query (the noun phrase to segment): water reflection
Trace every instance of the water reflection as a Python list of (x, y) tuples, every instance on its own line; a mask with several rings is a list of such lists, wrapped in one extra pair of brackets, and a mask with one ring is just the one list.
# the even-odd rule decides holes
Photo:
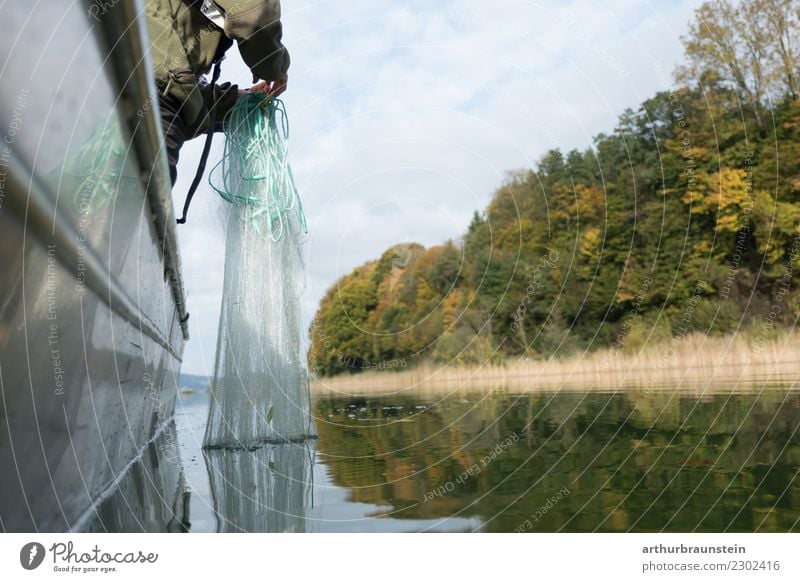
[(722, 394), (701, 398), (677, 394), (632, 392), (623, 394), (567, 393), (517, 396), (492, 394), (428, 397), (330, 398), (317, 402), (320, 461), (329, 467), (334, 484), (350, 489), (352, 501), (392, 508), (394, 519), (427, 520), (445, 517), (479, 518), (483, 531), (789, 531), (796, 528), (800, 512), (800, 484), (795, 478), (800, 467), (800, 394), (771, 391), (760, 395)]
[(190, 528), (190, 493), (186, 486), (178, 448), (175, 424), (171, 422), (146, 449), (141, 458), (134, 463), (119, 481), (113, 493), (98, 506), (88, 524), (80, 529), (92, 532), (187, 532)]
[(312, 465), (314, 453), (313, 440), (305, 443), (292, 443), (264, 446), (255, 450), (241, 450), (211, 449), (202, 451), (208, 471), (218, 532), (306, 532), (305, 510), (312, 505)]
[(112, 114), (97, 126), (86, 141), (66, 153), (62, 164), (43, 174), (44, 179), (55, 194), (58, 214), (79, 231), (79, 243), (87, 245), (100, 253), (111, 252), (111, 268), (116, 276), (129, 241), (134, 237), (144, 202), (144, 194), (135, 164), (129, 153), (117, 115)]
[[(187, 479), (192, 490), (193, 531), (348, 531), (352, 532), (417, 531), (793, 531), (800, 520), (800, 434), (800, 393), (773, 389), (759, 394), (717, 394), (701, 397), (672, 393), (560, 393), (515, 395), (503, 394), (416, 395), (320, 399), (314, 404), (320, 439), (308, 445), (280, 445), (249, 451), (200, 451), (207, 399), (184, 407), (178, 423), (188, 428), (183, 443), (196, 448), (197, 463), (188, 463)], [(194, 448), (183, 452), (194, 460)]]

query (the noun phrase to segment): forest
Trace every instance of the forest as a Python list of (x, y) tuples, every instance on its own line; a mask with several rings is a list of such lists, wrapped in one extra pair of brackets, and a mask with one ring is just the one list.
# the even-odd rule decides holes
[(510, 171), (484, 210), (476, 212), (462, 237), (427, 248), (417, 244), (396, 245), (337, 281), (325, 294), (310, 328), (309, 368), (320, 377), (368, 369), (401, 370), (426, 362), (438, 365), (500, 363), (516, 358), (547, 358), (602, 348), (636, 351), (643, 346), (692, 334), (776, 334), (795, 323), (800, 307), (797, 266), (800, 246), (800, 97), (795, 55), (800, 34), (800, 5), (786, 0), (717, 0), (699, 6), (684, 38), (685, 60), (674, 72), (674, 89), (652, 95), (635, 110), (624, 110), (612, 132), (598, 135), (585, 151), (548, 151), (533, 168)]

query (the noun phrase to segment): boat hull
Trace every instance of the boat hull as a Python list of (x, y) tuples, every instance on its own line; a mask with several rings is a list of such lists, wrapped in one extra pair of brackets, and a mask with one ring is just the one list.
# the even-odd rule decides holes
[[(122, 0), (96, 20), (85, 4), (45, 1), (2, 6), (3, 22), (14, 34), (0, 38), (0, 53), (7, 59), (0, 86), (0, 104), (10, 117), (2, 120), (0, 226), (0, 526), (5, 531), (48, 531), (82, 530), (97, 521), (98, 509), (166, 431), (173, 416), (183, 347), (188, 337), (166, 166), (160, 141), (152, 83), (141, 50), (141, 30), (135, 26), (140, 3)], [(105, 46), (109, 37), (119, 41), (113, 52)], [(182, 488), (180, 478), (163, 481)], [(165, 498), (174, 499), (177, 492), (165, 492)]]
[[(0, 521), (6, 531), (56, 531), (80, 529), (82, 521), (90, 516), (92, 506), (120, 477), (173, 416), (180, 364), (178, 356), (163, 348), (114, 312), (92, 292), (80, 288), (74, 276), (48, 254), (47, 246), (29, 238), (23, 245), (17, 244), (25, 238), (23, 227), (4, 217), (0, 218), (0, 264), (12, 266), (0, 283), (0, 296), (9, 299), (0, 312), (0, 366), (3, 415), (0, 421)], [(151, 308), (169, 314), (174, 353), (181, 354), (183, 342), (170, 294), (164, 291), (141, 297), (151, 303)], [(163, 273), (157, 258), (133, 252), (139, 271)], [(144, 241), (135, 238), (129, 243), (142, 249)], [(137, 218), (146, 231), (144, 215)]]

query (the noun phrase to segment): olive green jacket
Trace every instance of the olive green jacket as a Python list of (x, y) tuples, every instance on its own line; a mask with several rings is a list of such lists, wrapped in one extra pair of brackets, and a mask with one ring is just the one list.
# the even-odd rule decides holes
[(282, 43), (281, 9), (279, 0), (214, 0), (225, 17), (224, 31), (196, 9), (192, 8), (186, 0), (146, 0), (145, 6), (150, 37), (151, 49), (157, 84), (163, 92), (176, 98), (183, 104), (181, 115), (185, 123), (199, 133), (208, 127), (208, 109), (213, 103), (223, 115), (238, 97), (238, 88), (227, 84), (212, 86), (201, 83), (201, 77), (209, 72), (217, 55), (223, 54), (235, 40), (243, 59), (256, 77), (268, 81), (275, 81), (287, 73), (290, 62), (289, 54)]

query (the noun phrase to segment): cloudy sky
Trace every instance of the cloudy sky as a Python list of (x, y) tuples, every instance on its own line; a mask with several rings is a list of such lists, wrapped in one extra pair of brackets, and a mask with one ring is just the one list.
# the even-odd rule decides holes
[[(475, 209), (483, 209), (508, 170), (531, 167), (551, 147), (587, 149), (596, 133), (612, 131), (618, 114), (669, 85), (673, 67), (681, 58), (680, 36), (684, 33), (697, 1), (593, 0), (534, 2), (518, 0), (471, 1), (299, 0), (283, 3), (284, 40), (292, 55), (289, 89), (284, 98), (289, 116), (291, 161), (308, 216), (310, 232), (306, 248), (308, 285), (302, 301), (305, 330), (324, 292), (335, 280), (396, 243), (414, 241), (431, 246), (463, 233)], [(191, 340), (186, 346), (183, 372), (212, 376), (222, 287), (224, 255), (222, 203), (205, 185), (196, 195), (187, 225), (178, 227), (189, 303)], [(197, 164), (203, 140), (195, 140), (184, 147), (174, 197), (180, 206)], [(250, 76), (234, 47), (223, 65), (223, 79), (249, 86)], [(218, 137), (208, 165), (219, 159), (223, 140)]]

